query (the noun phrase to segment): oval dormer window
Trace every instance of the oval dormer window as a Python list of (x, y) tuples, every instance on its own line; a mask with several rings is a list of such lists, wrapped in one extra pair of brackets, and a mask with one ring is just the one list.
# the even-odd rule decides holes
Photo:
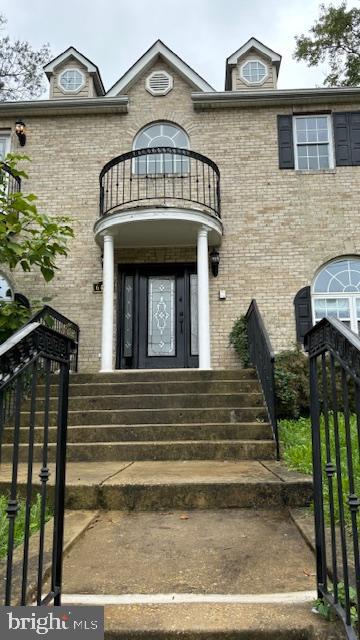
[(172, 76), (165, 71), (158, 70), (160, 71), (155, 71), (148, 76), (146, 80), (146, 87), (147, 91), (154, 95), (165, 95), (172, 89), (173, 85), (173, 80)]
[(78, 69), (74, 68), (75, 69), (68, 69), (61, 73), (59, 77), (59, 83), (62, 90), (66, 92), (73, 93), (77, 92), (84, 86), (85, 82), (85, 77), (83, 73)]
[(268, 74), (266, 65), (258, 60), (249, 60), (242, 66), (240, 74), (242, 79), (248, 84), (261, 84), (266, 78)]

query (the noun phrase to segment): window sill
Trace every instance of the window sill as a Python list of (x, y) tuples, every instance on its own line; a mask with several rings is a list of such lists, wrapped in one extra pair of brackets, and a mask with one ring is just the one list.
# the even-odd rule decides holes
[(336, 170), (334, 167), (333, 169), (329, 169), (309, 170), (305, 170), (295, 169), (295, 173), (299, 175), (311, 175), (336, 174)]

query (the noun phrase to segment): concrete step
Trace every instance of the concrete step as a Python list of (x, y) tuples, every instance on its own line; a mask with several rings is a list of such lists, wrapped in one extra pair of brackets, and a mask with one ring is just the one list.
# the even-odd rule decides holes
[[(179, 381), (175, 380), (171, 381), (161, 382), (161, 389), (158, 382), (91, 382), (75, 383), (72, 376), (70, 379), (70, 396), (95, 395), (100, 395), (104, 396), (111, 395), (129, 395), (134, 394), (141, 395), (145, 395), (153, 393), (158, 394), (160, 390), (162, 394), (175, 393), (252, 393), (256, 392), (260, 393), (260, 386), (258, 381), (254, 378), (234, 380), (203, 380)], [(57, 385), (52, 384), (50, 387), (50, 393), (53, 397), (56, 396), (58, 389)], [(44, 395), (44, 385), (38, 385), (38, 395), (41, 399)]]
[[(245, 423), (211, 424), (178, 424), (120, 425), (100, 425), (68, 426), (68, 443), (117, 442), (136, 442), (147, 441), (216, 440), (272, 440), (272, 434), (270, 424), (261, 422)], [(7, 428), (4, 432), (3, 443), (8, 444), (13, 441), (13, 429)], [(35, 442), (42, 443), (44, 435), (43, 428), (37, 427), (35, 431)], [(24, 443), (28, 442), (29, 432), (28, 428), (21, 428), (20, 433), (20, 442)], [(49, 427), (49, 442), (55, 442), (57, 431), (56, 427)]]
[[(263, 405), (263, 396), (259, 393), (188, 394), (167, 394), (163, 395), (160, 388), (158, 394), (138, 395), (92, 395), (73, 397), (70, 398), (69, 405), (69, 410), (84, 410), (101, 409), (105, 410), (120, 409), (127, 409), (198, 408), (229, 407), (233, 408), (250, 407), (258, 407)], [(57, 410), (58, 399), (50, 399), (50, 409)], [(44, 400), (37, 400), (37, 411), (44, 411)]]
[[(210, 393), (214, 394), (219, 393), (243, 393), (260, 392), (260, 386), (257, 379), (220, 380), (210, 380), (200, 381), (196, 380), (188, 381), (161, 381), (161, 389), (158, 382), (139, 382), (135, 381), (131, 382), (112, 382), (76, 383), (71, 375), (70, 392), (70, 396), (93, 395), (140, 395), (157, 394), (177, 394)], [(38, 385), (38, 398), (44, 398), (44, 385)], [(58, 389), (57, 385), (51, 385), (50, 390), (50, 394), (52, 397), (56, 396)]]
[[(131, 461), (152, 460), (156, 461), (167, 460), (238, 460), (275, 459), (275, 446), (271, 440), (262, 441), (228, 440), (204, 441), (197, 441), (123, 442), (69, 443), (67, 449), (67, 462), (86, 461), (95, 462), (115, 460)], [(13, 447), (10, 443), (2, 446), (2, 462), (10, 462), (13, 458)], [(28, 459), (28, 444), (19, 444), (19, 461), (25, 463)], [(33, 459), (37, 462), (42, 460), (43, 447), (41, 444), (35, 444)], [(54, 462), (56, 458), (56, 444), (52, 443), (48, 446), (48, 460)]]
[[(221, 369), (211, 370), (189, 369), (172, 369), (150, 370), (120, 370), (109, 373), (77, 373), (71, 374), (70, 381), (76, 383), (130, 382), (158, 382), (183, 381), (234, 380), (241, 380), (257, 379), (255, 369), (238, 369)], [(56, 378), (54, 375), (54, 382)]]
[[(327, 622), (312, 612), (310, 600), (304, 604), (298, 604), (295, 598), (292, 604), (283, 603), (273, 604), (262, 603), (256, 604), (226, 604), (215, 596), (214, 601), (201, 604), (170, 604), (144, 605), (138, 604), (105, 606), (105, 640), (347, 640), (339, 621)], [(72, 595), (69, 599), (65, 594), (64, 604), (76, 604)], [(92, 599), (88, 598), (91, 603), (96, 602)], [(105, 598), (100, 602), (106, 602)]]
[[(257, 421), (264, 422), (268, 420), (266, 411), (264, 407), (259, 407), (210, 408), (144, 409), (85, 410), (81, 411), (70, 410), (68, 416), (68, 424), (73, 426), (82, 425), (98, 425), (107, 424), (111, 425), (158, 424), (201, 423), (226, 423), (253, 422)], [(30, 414), (27, 410), (21, 413), (21, 426), (28, 427)], [(49, 411), (49, 422), (51, 426), (55, 426), (57, 419), (57, 411)], [(36, 426), (42, 426), (44, 417), (43, 412), (36, 412)]]
[[(197, 461), (98, 462), (86, 462), (68, 463), (66, 481), (66, 507), (73, 509), (110, 509), (130, 511), (155, 511), (162, 512), (169, 509), (218, 509), (263, 507), (267, 508), (288, 506), (295, 507), (309, 504), (312, 494), (312, 483), (311, 478), (287, 471), (282, 465), (274, 461)], [(12, 464), (2, 463), (0, 477), (0, 491), (4, 493), (9, 491), (12, 474)], [(23, 496), (26, 491), (27, 465), (20, 462), (18, 473), (18, 493)], [(33, 486), (34, 492), (39, 490), (40, 482), (38, 478), (42, 463), (36, 462), (33, 469)], [(50, 463), (49, 497), (53, 500), (53, 490), (55, 474), (54, 464)]]

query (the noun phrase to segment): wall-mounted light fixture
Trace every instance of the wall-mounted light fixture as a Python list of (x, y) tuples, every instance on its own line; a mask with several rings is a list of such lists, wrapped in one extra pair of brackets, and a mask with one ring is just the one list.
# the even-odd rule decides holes
[(215, 278), (216, 276), (217, 278), (219, 269), (220, 257), (219, 251), (215, 248), (214, 248), (210, 254), (210, 260), (212, 273)]
[(26, 140), (26, 127), (24, 122), (20, 121), (16, 121), (15, 126), (15, 132), (18, 138), (21, 147), (25, 146)]

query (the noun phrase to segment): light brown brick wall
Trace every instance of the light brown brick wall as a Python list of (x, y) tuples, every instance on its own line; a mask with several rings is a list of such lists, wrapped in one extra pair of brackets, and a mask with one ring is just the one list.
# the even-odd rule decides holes
[[(212, 358), (214, 367), (239, 366), (237, 356), (228, 346), (228, 334), (236, 317), (245, 312), (252, 298), (256, 297), (276, 351), (289, 346), (295, 341), (295, 325), (293, 299), (298, 290), (311, 282), (315, 272), (325, 261), (344, 255), (360, 255), (359, 213), (360, 191), (360, 167), (344, 167), (328, 172), (302, 173), (278, 169), (277, 113), (291, 113), (291, 108), (232, 109), (194, 111), (190, 96), (192, 89), (172, 71), (175, 87), (166, 97), (153, 97), (145, 90), (143, 77), (129, 92), (129, 114), (27, 117), (27, 145), (24, 150), (32, 159), (29, 187), (38, 195), (41, 210), (56, 214), (66, 214), (73, 218), (75, 238), (70, 244), (70, 257), (59, 261), (59, 272), (52, 283), (44, 285), (39, 275), (15, 273), (17, 288), (33, 299), (49, 294), (53, 296), (50, 304), (81, 325), (80, 365), (82, 370), (98, 370), (99, 364), (102, 295), (92, 293), (92, 284), (102, 279), (99, 247), (94, 243), (93, 226), (98, 217), (98, 176), (103, 165), (111, 158), (131, 149), (133, 139), (140, 128), (153, 121), (166, 120), (177, 123), (188, 132), (192, 149), (201, 152), (216, 162), (221, 172), (222, 212), (224, 235), (220, 251), (221, 259), (218, 279), (210, 278), (211, 294)], [(118, 250), (117, 261), (182, 261), (195, 257), (194, 248), (177, 249), (175, 237), (173, 249)], [(3, 118), (0, 122), (0, 128), (13, 127), (13, 120)], [(227, 300), (218, 300), (219, 289), (226, 289)], [(355, 110), (355, 105), (339, 105), (338, 110)], [(160, 60), (154, 68), (167, 68)], [(316, 104), (317, 111), (328, 107)]]

